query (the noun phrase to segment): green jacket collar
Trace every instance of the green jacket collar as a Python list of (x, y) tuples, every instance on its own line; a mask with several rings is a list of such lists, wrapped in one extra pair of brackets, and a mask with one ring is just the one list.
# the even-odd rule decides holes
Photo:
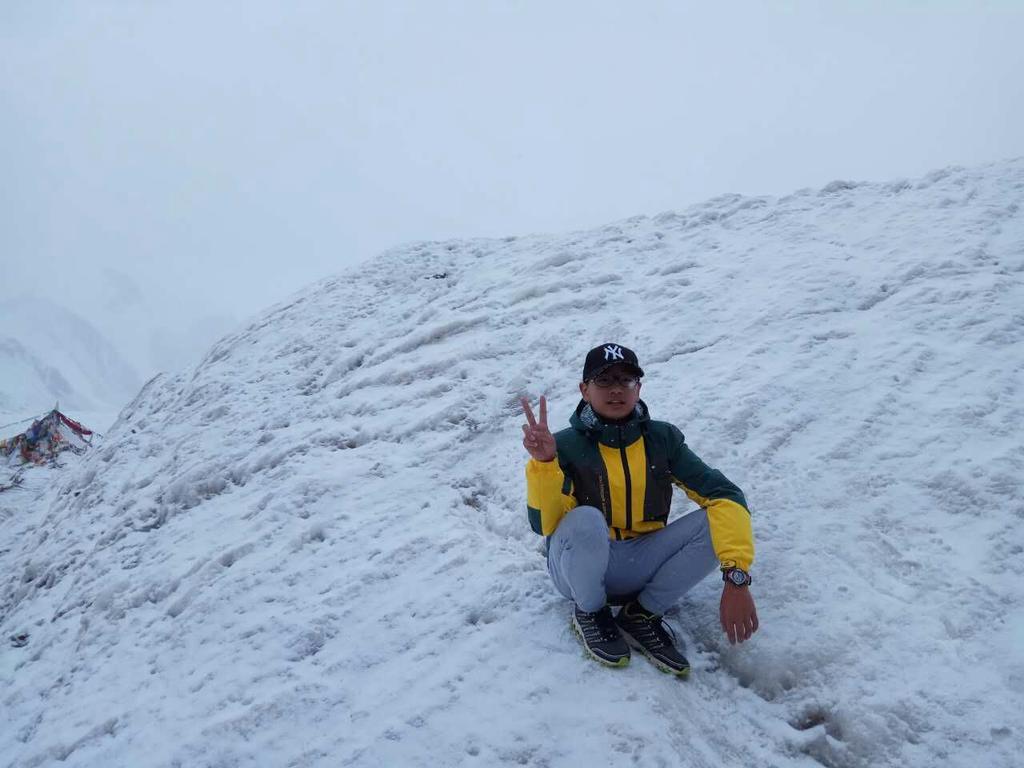
[(650, 420), (648, 408), (643, 401), (639, 400), (633, 415), (629, 420), (621, 424), (607, 423), (585, 401), (581, 400), (570, 420), (570, 425), (577, 431), (582, 433), (592, 440), (613, 448), (629, 446), (643, 435)]

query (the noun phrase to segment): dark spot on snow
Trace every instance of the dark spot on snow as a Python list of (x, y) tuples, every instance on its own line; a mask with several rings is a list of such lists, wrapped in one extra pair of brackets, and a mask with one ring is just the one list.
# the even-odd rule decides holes
[(29, 641), (29, 633), (25, 632), (26, 633), (18, 633), (10, 636), (10, 642), (13, 648), (18, 648), (25, 647)]
[(218, 562), (223, 566), (229, 568), (242, 557), (249, 553), (253, 548), (250, 546), (244, 546), (226, 552), (219, 557)]
[(355, 436), (329, 435), (324, 435), (318, 439), (318, 443), (333, 450), (351, 450), (357, 448), (363, 444), (362, 440)]
[(485, 625), (493, 623), (497, 617), (494, 611), (489, 609), (472, 609), (466, 616), (465, 620), (467, 624), (472, 626)]
[(156, 530), (163, 526), (166, 521), (168, 516), (168, 512), (166, 507), (150, 508), (134, 527), (134, 530), (141, 532), (148, 532)]
[(822, 196), (855, 189), (861, 185), (856, 182), (845, 180), (835, 180), (826, 185), (821, 189), (820, 193)]
[(835, 740), (843, 740), (842, 732), (834, 714), (825, 707), (815, 705), (807, 708), (796, 718), (790, 724), (797, 730), (805, 731), (819, 726), (823, 726), (826, 734)]
[(804, 713), (790, 724), (798, 730), (807, 730), (823, 724), (827, 721), (827, 716), (825, 712), (816, 708), (812, 708)]
[(327, 636), (323, 628), (315, 627), (301, 633), (292, 640), (291, 645), (291, 652), (288, 657), (289, 660), (296, 662), (315, 656), (322, 650), (326, 642)]
[(222, 405), (208, 410), (201, 416), (201, 424), (210, 424), (219, 420), (230, 413), (230, 408), (226, 405)]

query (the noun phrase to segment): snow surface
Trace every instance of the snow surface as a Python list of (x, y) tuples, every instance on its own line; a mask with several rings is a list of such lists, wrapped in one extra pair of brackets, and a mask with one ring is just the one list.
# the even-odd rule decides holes
[[(364, 268), (325, 281), (221, 341), (193, 371), (150, 381), (94, 452), (63, 474), (34, 474), (28, 487), (0, 495), (1, 754), (9, 766), (582, 766), (1018, 766), (1024, 749), (1024, 627), (1019, 574), (1024, 566), (1024, 516), (1021, 377), (1024, 364), (1024, 159), (885, 184), (837, 183), (778, 199), (723, 196), (694, 207), (569, 235), (418, 244), (393, 250)], [(577, 401), (576, 384), (586, 349), (611, 339), (635, 348), (647, 373), (643, 394), (655, 417), (679, 424), (694, 450), (744, 488), (752, 507), (759, 554), (753, 572), (762, 630), (743, 647), (730, 648), (717, 625), (718, 582), (708, 578), (671, 617), (695, 667), (687, 683), (663, 675), (639, 658), (626, 670), (608, 670), (584, 658), (569, 628), (569, 605), (549, 585), (540, 544), (526, 523), (519, 395), (548, 393), (553, 426), (564, 424)]]

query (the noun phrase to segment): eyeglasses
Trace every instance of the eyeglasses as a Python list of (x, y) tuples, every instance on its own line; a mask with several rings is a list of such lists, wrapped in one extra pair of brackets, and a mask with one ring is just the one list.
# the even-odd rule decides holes
[(632, 375), (615, 376), (606, 374), (601, 374), (590, 380), (599, 388), (604, 389), (610, 388), (616, 386), (629, 390), (635, 389), (639, 384), (639, 377)]

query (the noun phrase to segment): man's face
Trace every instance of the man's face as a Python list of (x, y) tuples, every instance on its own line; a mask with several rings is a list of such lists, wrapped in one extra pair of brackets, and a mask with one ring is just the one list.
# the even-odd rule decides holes
[(580, 383), (581, 396), (601, 417), (607, 420), (623, 419), (631, 415), (639, 399), (641, 386), (638, 381), (634, 389), (627, 388), (622, 382), (627, 379), (636, 377), (635, 370), (627, 365), (617, 364), (601, 372), (598, 378), (602, 383), (610, 383), (610, 386), (602, 387), (594, 380)]

